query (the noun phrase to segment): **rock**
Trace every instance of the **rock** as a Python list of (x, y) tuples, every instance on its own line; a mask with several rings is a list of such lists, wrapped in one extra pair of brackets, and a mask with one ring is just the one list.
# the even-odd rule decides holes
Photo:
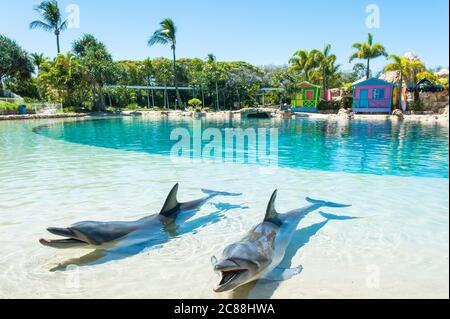
[(290, 110), (277, 110), (275, 113), (275, 117), (285, 119), (289, 119), (293, 117), (294, 116), (294, 112)]
[(200, 112), (194, 112), (193, 115), (193, 117), (198, 119), (199, 118), (206, 117), (206, 113)]
[(347, 109), (343, 108), (341, 108), (340, 110), (339, 108), (338, 115), (343, 114), (349, 114), (351, 111)]
[(449, 107), (448, 105), (445, 107), (440, 109), (439, 112), (440, 115), (447, 116), (449, 115)]
[(338, 113), (337, 116), (342, 119), (346, 119), (350, 120), (354, 118), (354, 113), (347, 109), (343, 108), (341, 108)]
[(413, 53), (412, 52), (408, 52), (404, 54), (404, 57), (409, 60), (414, 62), (418, 62), (421, 61), (419, 57)]
[(47, 119), (68, 118), (83, 118), (87, 116), (88, 116), (88, 114), (82, 113), (66, 113), (62, 114), (53, 114), (47, 115), (43, 114), (39, 114), (17, 115), (0, 115), (0, 121), (3, 120), (18, 120), (39, 119)]
[(392, 114), (394, 116), (398, 118), (399, 119), (403, 119), (404, 117), (404, 115), (402, 111), (403, 110), (397, 109), (393, 111)]
[[(387, 71), (379, 77), (379, 78), (388, 82), (395, 83), (397, 83), (398, 84), (400, 80), (400, 72), (398, 71)], [(405, 83), (402, 84), (405, 85)]]
[(439, 101), (438, 100), (438, 95), (436, 94), (429, 94), (428, 96), (429, 100), (431, 103)]
[(444, 79), (449, 77), (449, 70), (447, 69), (443, 69), (439, 71), (434, 74), (440, 79)]

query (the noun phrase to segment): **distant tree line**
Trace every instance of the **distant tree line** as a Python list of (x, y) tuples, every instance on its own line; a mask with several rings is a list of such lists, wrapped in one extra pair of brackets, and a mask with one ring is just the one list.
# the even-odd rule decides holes
[[(69, 52), (61, 53), (59, 41), (61, 34), (67, 27), (67, 21), (62, 17), (56, 0), (45, 0), (35, 8), (41, 18), (31, 22), (30, 29), (40, 29), (51, 32), (56, 36), (57, 54), (56, 58), (47, 58), (42, 54), (25, 52), (15, 41), (0, 34), (0, 88), (6, 88), (29, 99), (42, 100), (61, 103), (76, 110), (103, 110), (108, 107), (182, 108), (187, 106), (187, 101), (193, 98), (200, 100), (203, 106), (214, 110), (231, 109), (235, 107), (250, 107), (259, 103), (260, 88), (269, 87), (284, 89), (265, 93), (265, 103), (277, 104), (290, 101), (290, 97), (297, 85), (302, 81), (308, 81), (322, 86), (324, 93), (327, 89), (344, 87), (363, 77), (371, 77), (370, 61), (382, 57), (392, 60), (383, 71), (397, 71), (400, 75), (400, 86), (415, 84), (417, 80), (427, 77), (432, 81), (438, 81), (422, 62), (414, 61), (395, 55), (389, 55), (382, 45), (373, 41), (373, 37), (370, 33), (366, 42), (353, 44), (355, 51), (349, 60), (360, 59), (364, 63), (357, 63), (350, 72), (342, 71), (329, 43), (323, 50), (297, 50), (285, 66), (255, 66), (245, 62), (230, 62), (218, 61), (212, 53), (203, 59), (197, 58), (189, 59), (176, 57), (177, 40), (177, 29), (172, 19), (164, 19), (148, 40), (149, 47), (158, 44), (170, 46), (172, 53), (171, 59), (161, 57), (139, 61), (115, 61), (103, 43), (92, 35), (86, 34), (74, 42)], [(161, 90), (143, 90), (127, 89), (126, 86), (159, 86)], [(179, 90), (182, 86), (192, 88), (189, 90)], [(114, 85), (118, 87), (108, 89), (107, 85)], [(167, 87), (176, 87), (168, 91)]]

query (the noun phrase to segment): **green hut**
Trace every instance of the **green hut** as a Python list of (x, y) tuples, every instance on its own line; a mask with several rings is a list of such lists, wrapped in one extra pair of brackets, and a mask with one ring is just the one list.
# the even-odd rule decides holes
[(292, 111), (299, 112), (317, 112), (317, 108), (320, 101), (321, 87), (310, 83), (305, 81), (299, 84), (295, 93), (292, 100)]

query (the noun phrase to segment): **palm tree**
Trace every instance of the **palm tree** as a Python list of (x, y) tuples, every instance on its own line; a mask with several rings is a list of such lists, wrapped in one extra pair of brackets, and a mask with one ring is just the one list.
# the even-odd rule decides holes
[[(403, 87), (403, 82), (406, 82), (407, 85), (415, 85), (417, 82), (417, 75), (421, 72), (426, 70), (424, 63), (419, 60), (411, 60), (407, 58), (391, 54), (388, 58), (394, 61), (385, 67), (384, 71), (395, 71), (399, 72), (400, 76), (399, 85), (399, 90), (398, 105), (401, 106), (401, 95)], [(419, 96), (418, 92), (414, 92), (414, 100), (417, 101), (419, 100)]]
[(317, 62), (322, 80), (323, 88), (323, 96), (326, 97), (327, 85), (327, 81), (328, 77), (336, 72), (339, 67), (339, 65), (336, 66), (335, 63), (337, 59), (336, 55), (330, 53), (331, 49), (331, 45), (327, 44), (322, 52), (318, 50), (313, 50), (311, 51), (315, 58)]
[(46, 62), (47, 60), (44, 55), (43, 53), (37, 54), (39, 53), (33, 53), (30, 55), (33, 63), (37, 68), (37, 69), (39, 75), (40, 69), (42, 64)]
[(30, 23), (29, 28), (34, 29), (39, 28), (45, 31), (52, 32), (55, 34), (57, 42), (57, 53), (60, 54), (60, 46), (59, 37), (61, 32), (67, 28), (67, 19), (63, 21), (63, 18), (59, 9), (58, 4), (56, 0), (47, 0), (40, 3), (35, 9), (41, 16), (43, 20), (36, 20)]
[(400, 76), (398, 90), (398, 101), (397, 108), (401, 108), (402, 96), (403, 85), (403, 81), (404, 77), (408, 77), (407, 73), (406, 64), (406, 59), (397, 55), (393, 54), (390, 54), (388, 58), (394, 61), (386, 66), (385, 66), (384, 70), (385, 72), (390, 71), (396, 71), (398, 72)]
[[(152, 77), (154, 70), (153, 62), (149, 57), (142, 62), (142, 66), (141, 69), (143, 73), (146, 80), (148, 86), (152, 86)], [(150, 107), (150, 94), (151, 92), (152, 101), (152, 105), (153, 109), (155, 106), (154, 91), (152, 88), (150, 93), (150, 91), (148, 91), (147, 98), (147, 105), (149, 109)]]
[[(421, 72), (427, 71), (424, 63), (418, 59), (413, 59), (405, 58), (406, 74), (407, 83), (410, 85), (414, 86), (416, 85), (418, 80), (417, 75)], [(415, 90), (414, 91), (414, 101), (416, 102), (420, 100), (420, 96), (419, 91)]]
[(173, 61), (174, 83), (176, 91), (177, 99), (179, 106), (182, 106), (182, 102), (178, 87), (177, 75), (176, 60), (176, 38), (177, 28), (172, 20), (166, 17), (160, 24), (160, 28), (155, 31), (148, 41), (148, 45), (152, 46), (156, 44), (161, 44), (163, 45), (170, 44), (173, 54)]
[(209, 67), (213, 75), (215, 83), (216, 99), (216, 110), (219, 110), (219, 101), (218, 82), (218, 74), (217, 63), (216, 65), (217, 60), (214, 54), (210, 53), (207, 57), (207, 64)]
[(370, 76), (370, 60), (383, 56), (387, 57), (388, 55), (385, 49), (381, 44), (377, 43), (378, 44), (373, 44), (373, 37), (371, 33), (368, 33), (368, 41), (365, 43), (354, 43), (352, 46), (353, 48), (359, 50), (353, 54), (350, 58), (349, 62), (351, 62), (355, 59), (363, 59), (367, 60), (366, 74), (367, 80)]
[(309, 52), (305, 50), (298, 50), (294, 55), (289, 61), (292, 66), (292, 70), (304, 73), (306, 82), (310, 80), (310, 72), (315, 69), (318, 65), (317, 52), (313, 50)]

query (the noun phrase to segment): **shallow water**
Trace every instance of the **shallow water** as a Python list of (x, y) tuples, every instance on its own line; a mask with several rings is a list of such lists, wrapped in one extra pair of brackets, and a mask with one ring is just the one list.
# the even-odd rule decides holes
[[(321, 137), (325, 123), (300, 121), (260, 122), (267, 126), (275, 125), (280, 128), (279, 167), (225, 163), (173, 161), (167, 155), (170, 150), (169, 143), (157, 143), (168, 138), (162, 134), (174, 125), (165, 121), (121, 119), (71, 124), (59, 120), (0, 123), (0, 240), (2, 244), (0, 259), (0, 297), (47, 298), (59, 297), (128, 298), (224, 298), (241, 297), (290, 298), (449, 297), (449, 260), (448, 128), (435, 126), (401, 126), (380, 122), (376, 127), (364, 122), (355, 125), (375, 134), (365, 138), (344, 127), (344, 137), (332, 132), (330, 140)], [(53, 237), (44, 231), (47, 226), (67, 226), (80, 220), (133, 220), (159, 211), (168, 192), (175, 182), (180, 182), (180, 200), (189, 200), (201, 197), (200, 189), (205, 188), (244, 193), (242, 197), (217, 197), (199, 211), (194, 219), (205, 218), (224, 208), (238, 206), (219, 214), (220, 218), (206, 227), (196, 228), (195, 233), (184, 233), (159, 246), (150, 247), (136, 255), (102, 264), (53, 272), (49, 271), (65, 261), (90, 253), (83, 250), (58, 251), (41, 246), (37, 240), (42, 237)], [(247, 286), (232, 294), (214, 295), (212, 288), (218, 279), (212, 271), (210, 257), (219, 254), (224, 247), (243, 236), (249, 228), (262, 220), (268, 199), (275, 188), (279, 189), (277, 208), (281, 212), (306, 205), (305, 196), (354, 205), (345, 209), (323, 209), (328, 213), (362, 218), (351, 220), (328, 220), (316, 213), (310, 214), (301, 224), (287, 255), (286, 265), (304, 265), (302, 274), (282, 283), (259, 283), (255, 286)], [(287, 156), (296, 145), (312, 150), (308, 159), (299, 161), (300, 155)], [(152, 138), (141, 142), (139, 132), (149, 133)], [(35, 133), (32, 129), (47, 124), (51, 126)], [(189, 127), (190, 123), (183, 120), (176, 125)], [(319, 165), (319, 154), (327, 154)], [(252, 122), (243, 121), (239, 125), (250, 126)], [(331, 129), (341, 127), (336, 123), (331, 123)], [(359, 158), (358, 165), (353, 165), (353, 158)], [(320, 152), (331, 149), (333, 154)], [(310, 134), (315, 125), (317, 132)]]
[[(193, 133), (194, 127), (206, 134), (206, 129), (216, 128), (220, 130), (224, 148), (220, 155), (218, 151), (212, 153), (213, 157), (225, 158), (226, 151), (233, 150), (252, 149), (243, 145), (226, 144), (226, 130), (231, 128), (254, 129), (254, 149), (258, 148), (260, 140), (264, 140), (269, 147), (270, 141), (267, 130), (266, 136), (257, 133), (260, 128), (268, 130), (274, 127), (278, 132), (278, 143), (277, 164), (282, 167), (310, 169), (355, 173), (383, 175), (436, 177), (448, 177), (448, 156), (449, 140), (448, 127), (437, 125), (425, 125), (415, 122), (365, 121), (343, 122), (334, 121), (301, 119), (289, 121), (277, 120), (239, 120), (235, 121), (215, 120), (166, 119), (159, 120), (140, 118), (117, 118), (112, 120), (76, 121), (66, 122), (61, 125), (43, 126), (35, 130), (42, 135), (71, 142), (130, 151), (154, 154), (169, 155), (175, 142), (170, 140), (171, 132), (176, 128), (184, 128), (189, 130), (191, 141), (195, 138)], [(246, 153), (242, 158), (243, 163), (252, 163), (252, 157)], [(203, 147), (210, 142), (211, 138), (205, 136), (201, 143)], [(259, 164), (267, 164), (266, 158), (258, 158)], [(192, 152), (186, 155), (193, 156)]]

